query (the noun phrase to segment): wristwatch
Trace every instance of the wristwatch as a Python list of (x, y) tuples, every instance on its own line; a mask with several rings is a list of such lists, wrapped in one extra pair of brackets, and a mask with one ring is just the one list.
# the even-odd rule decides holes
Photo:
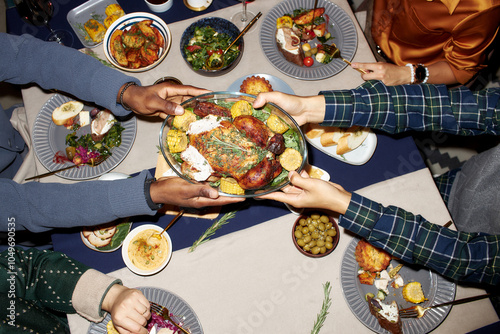
[(146, 179), (144, 185), (144, 193), (148, 206), (153, 210), (158, 210), (162, 208), (163, 206), (163, 204), (162, 203), (158, 204), (153, 202), (151, 198), (150, 189), (152, 183), (156, 181), (156, 179), (154, 178), (148, 178), (150, 179)]
[(427, 67), (425, 65), (421, 64), (417, 64), (416, 66), (415, 64), (415, 79), (413, 83), (416, 84), (425, 84), (427, 81), (429, 76), (429, 72)]

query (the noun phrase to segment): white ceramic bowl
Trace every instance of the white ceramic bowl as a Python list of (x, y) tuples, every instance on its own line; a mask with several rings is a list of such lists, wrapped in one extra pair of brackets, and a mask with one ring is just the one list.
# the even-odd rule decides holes
[(112, 181), (115, 180), (126, 179), (130, 177), (129, 175), (123, 173), (115, 172), (110, 172), (105, 174), (104, 174), (99, 177), (98, 180)]
[(172, 243), (170, 238), (167, 232), (163, 232), (162, 236), (167, 239), (168, 250), (168, 254), (164, 261), (157, 268), (150, 270), (143, 270), (136, 267), (131, 261), (128, 256), (128, 249), (131, 242), (139, 232), (150, 229), (154, 229), (159, 233), (164, 229), (161, 227), (156, 225), (150, 224), (145, 224), (133, 229), (127, 236), (123, 242), (122, 247), (122, 257), (124, 262), (129, 269), (133, 272), (137, 274), (146, 276), (155, 274), (162, 270), (167, 265), (171, 258), (173, 250), (172, 249)]
[(147, 0), (145, 0), (146, 5), (147, 5), (150, 10), (157, 13), (161, 13), (166, 11), (170, 9), (172, 7), (174, 0), (167, 0), (164, 2), (160, 4), (156, 4), (152, 3)]
[[(127, 14), (116, 20), (107, 30), (103, 42), (104, 53), (109, 62), (121, 70), (132, 72), (141, 72), (149, 70), (161, 63), (166, 56), (170, 48), (172, 40), (171, 33), (166, 23), (159, 17), (153, 14), (142, 12), (137, 12), (135, 13)], [(147, 66), (134, 69), (121, 66), (111, 54), (111, 35), (117, 30), (128, 31), (133, 24), (143, 21), (144, 20), (152, 20), (152, 26), (158, 29), (164, 40), (164, 44), (159, 51), (158, 60), (152, 64)]]

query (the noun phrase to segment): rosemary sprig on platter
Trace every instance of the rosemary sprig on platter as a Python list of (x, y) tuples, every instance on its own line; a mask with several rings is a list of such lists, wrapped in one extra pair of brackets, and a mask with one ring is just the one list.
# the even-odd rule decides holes
[(311, 334), (318, 334), (323, 325), (327, 315), (329, 314), (328, 310), (331, 305), (332, 301), (330, 297), (331, 288), (330, 283), (328, 280), (323, 286), (324, 290), (324, 299), (320, 313), (317, 316), (317, 318), (312, 329)]
[(213, 223), (213, 225), (207, 229), (201, 237), (193, 243), (193, 245), (189, 248), (188, 252), (192, 252), (200, 245), (208, 241), (213, 234), (225, 224), (229, 223), (229, 219), (231, 219), (235, 217), (237, 210), (226, 213), (220, 219)]

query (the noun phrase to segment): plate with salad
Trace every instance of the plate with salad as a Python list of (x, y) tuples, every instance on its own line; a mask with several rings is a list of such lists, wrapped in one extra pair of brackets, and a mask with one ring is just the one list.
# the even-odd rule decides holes
[[(67, 149), (74, 146), (83, 158), (82, 165), (54, 174), (63, 178), (71, 180), (85, 180), (95, 178), (112, 170), (127, 156), (134, 142), (137, 130), (136, 118), (131, 118), (126, 120), (116, 119), (111, 129), (102, 137), (93, 139), (91, 135), (91, 120), (84, 122), (84, 126), (78, 125), (84, 120), (80, 119), (72, 125), (56, 125), (52, 119), (53, 110), (73, 100), (69, 97), (58, 93), (50, 98), (42, 107), (35, 120), (33, 131), (33, 142), (35, 152), (39, 160), (46, 169), (52, 171), (75, 165), (73, 161), (75, 157), (67, 156)], [(95, 166), (85, 164), (87, 156), (95, 159), (100, 156), (106, 157), (103, 162)], [(85, 103), (81, 111), (90, 113), (95, 112), (96, 107)], [(80, 113), (75, 119), (82, 117)]]
[[(200, 321), (193, 309), (185, 300), (173, 292), (158, 288), (152, 287), (137, 287), (137, 289), (141, 291), (148, 300), (165, 307), (170, 311), (171, 316), (174, 315), (176, 319), (180, 319), (180, 325), (192, 334), (203, 334), (204, 332)], [(148, 321), (146, 327), (149, 332), (156, 324), (158, 331), (165, 328), (172, 333), (180, 333), (180, 331), (175, 329), (174, 325), (153, 311), (152, 316)], [(104, 319), (98, 323), (91, 323), (87, 333), (90, 334), (106, 334), (111, 332), (107, 329), (111, 320), (111, 315), (108, 313)]]
[[(276, 69), (291, 77), (304, 80), (312, 80), (325, 79), (337, 74), (348, 65), (341, 60), (328, 55), (328, 50), (332, 50), (333, 44), (341, 51), (342, 57), (350, 61), (354, 58), (358, 41), (354, 23), (347, 13), (337, 5), (328, 0), (318, 0), (317, 9), (314, 21), (314, 30), (309, 21), (300, 19), (308, 16), (313, 17), (314, 0), (286, 0), (273, 7), (263, 20), (260, 35), (261, 47), (266, 57)], [(280, 50), (276, 38), (276, 34), (279, 24), (278, 20), (288, 15), (291, 19), (292, 29), (300, 39), (300, 52), (304, 52), (304, 61), (302, 66), (287, 60)]]

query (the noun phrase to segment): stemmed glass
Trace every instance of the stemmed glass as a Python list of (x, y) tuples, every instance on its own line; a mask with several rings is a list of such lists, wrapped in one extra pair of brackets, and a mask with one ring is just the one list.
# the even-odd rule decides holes
[(73, 43), (73, 37), (68, 33), (61, 30), (55, 31), (50, 27), (49, 22), (52, 17), (54, 8), (51, 0), (14, 0), (15, 5), (18, 12), (21, 17), (25, 22), (30, 23), (36, 26), (45, 26), (51, 32), (46, 41), (53, 41), (66, 46), (71, 47)]
[[(254, 1), (256, 0), (238, 0), (242, 2), (242, 11), (238, 12), (231, 17), (231, 22), (233, 22), (239, 29), (241, 31), (255, 15), (254, 13), (247, 10), (247, 3), (249, 3)], [(250, 31), (251, 31), (256, 28), (255, 27), (255, 26), (249, 30)]]

